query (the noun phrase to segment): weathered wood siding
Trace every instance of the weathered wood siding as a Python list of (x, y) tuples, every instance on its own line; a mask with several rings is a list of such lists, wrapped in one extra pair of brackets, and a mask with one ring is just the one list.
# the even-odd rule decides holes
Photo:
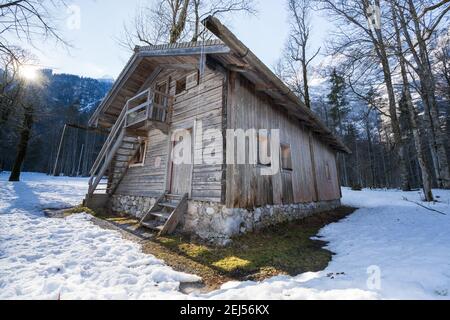
[[(315, 167), (317, 186), (318, 196), (319, 200), (324, 201), (339, 199), (341, 197), (340, 190), (339, 180), (338, 176), (336, 154), (330, 151), (330, 148), (317, 139), (313, 139), (313, 143), (315, 163)], [(327, 175), (327, 170), (329, 171)]]
[(158, 130), (152, 130), (149, 132), (147, 149), (144, 165), (139, 167), (130, 167), (119, 186), (115, 194), (127, 195), (144, 196), (159, 197), (165, 190), (166, 183), (165, 181), (167, 169), (169, 144), (168, 137)]
[[(175, 96), (171, 128), (172, 132), (177, 129), (193, 129), (193, 142), (196, 134), (194, 124), (202, 121), (203, 131), (214, 129), (222, 130), (223, 91), (225, 76), (220, 72), (207, 68), (198, 85), (176, 96), (176, 81), (186, 74), (191, 74), (193, 71), (164, 71), (157, 77), (156, 84), (168, 80), (170, 84), (169, 91), (171, 95)], [(150, 130), (146, 157), (144, 166), (129, 168), (116, 193), (130, 195), (159, 196), (169, 188), (170, 170), (170, 164), (169, 155), (171, 146), (170, 135), (166, 135), (158, 130)], [(201, 163), (195, 163), (193, 167), (191, 197), (198, 200), (220, 202), (222, 198), (223, 170), (223, 165), (208, 165)], [(211, 141), (211, 137), (203, 135), (203, 145), (215, 146), (217, 154), (223, 154), (223, 140)], [(159, 167), (154, 165), (159, 163)]]
[[(253, 84), (238, 74), (230, 73), (228, 86), (227, 113), (227, 126), (231, 129), (280, 129), (280, 143), (291, 145), (293, 171), (282, 171), (273, 176), (263, 176), (259, 173), (260, 167), (253, 165), (227, 165), (226, 203), (228, 207), (251, 208), (274, 204), (304, 203), (325, 200), (340, 199), (340, 193), (336, 170), (335, 153), (332, 149), (318, 141), (314, 136), (310, 137), (310, 132), (298, 122), (293, 120), (281, 107), (274, 105), (268, 97), (257, 92)], [(325, 163), (329, 163), (332, 181), (328, 181), (324, 169)], [(313, 141), (311, 146), (309, 140)]]

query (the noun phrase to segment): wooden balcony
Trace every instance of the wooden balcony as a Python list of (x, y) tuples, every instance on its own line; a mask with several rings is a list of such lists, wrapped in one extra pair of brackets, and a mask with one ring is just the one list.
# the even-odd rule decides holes
[(149, 89), (140, 93), (127, 101), (126, 110), (125, 128), (130, 131), (147, 131), (153, 129), (159, 129), (165, 133), (168, 133), (171, 115), (172, 97), (164, 93)]

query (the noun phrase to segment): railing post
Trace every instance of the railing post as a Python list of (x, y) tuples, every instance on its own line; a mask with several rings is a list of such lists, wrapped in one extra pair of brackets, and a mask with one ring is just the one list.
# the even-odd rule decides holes
[(129, 101), (127, 101), (125, 105), (126, 112), (125, 113), (124, 125), (125, 129), (127, 127), (128, 117)]
[(146, 115), (145, 119), (148, 120), (150, 119), (150, 114), (149, 110), (151, 95), (150, 97), (151, 93), (151, 91), (152, 90), (148, 89), (147, 100), (146, 111)]

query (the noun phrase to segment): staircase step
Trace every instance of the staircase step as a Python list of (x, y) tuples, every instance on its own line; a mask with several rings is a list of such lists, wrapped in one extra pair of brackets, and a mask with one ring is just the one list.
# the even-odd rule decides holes
[(177, 208), (178, 204), (179, 203), (169, 202), (165, 202), (157, 204), (160, 206), (174, 209)]
[(154, 212), (150, 213), (150, 215), (166, 220), (168, 220), (171, 214), (170, 213), (158, 212)]
[(128, 158), (132, 156), (133, 156), (134, 152), (116, 152), (115, 156), (117, 157), (126, 158), (124, 157)]
[(162, 231), (164, 227), (164, 225), (155, 225), (154, 223), (150, 222), (143, 222), (142, 225), (147, 228), (157, 231)]
[(138, 139), (134, 137), (124, 137), (123, 141), (125, 142), (132, 143), (137, 143), (138, 141)]
[(166, 196), (166, 198), (176, 199), (180, 199), (180, 201), (183, 196), (183, 195), (168, 194), (164, 195)]

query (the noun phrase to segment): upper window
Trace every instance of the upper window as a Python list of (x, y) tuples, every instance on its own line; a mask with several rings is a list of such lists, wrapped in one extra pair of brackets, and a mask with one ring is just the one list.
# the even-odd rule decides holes
[(196, 72), (186, 75), (178, 80), (176, 82), (176, 95), (180, 94), (187, 90), (191, 89), (199, 84), (199, 73), (197, 70)]
[(142, 141), (141, 143), (140, 141), (139, 147), (136, 153), (132, 159), (130, 163), (130, 166), (143, 166), (145, 161), (145, 157), (147, 146), (147, 141)]
[(257, 153), (258, 159), (258, 165), (269, 166), (271, 166), (271, 160), (270, 139), (270, 135), (268, 134), (264, 134), (260, 132), (258, 135), (258, 155)]
[(284, 144), (282, 144), (281, 147), (281, 161), (282, 169), (285, 170), (291, 171), (293, 170), (292, 161), (291, 149), (290, 145)]
[(332, 180), (331, 178), (331, 174), (330, 167), (328, 163), (325, 164), (325, 169), (326, 179), (328, 180)]
[(186, 77), (184, 77), (176, 81), (176, 95), (177, 95), (185, 91), (186, 91), (187, 87), (186, 88), (187, 83), (186, 81)]
[(167, 82), (162, 82), (164, 83), (157, 84), (155, 88), (156, 92), (155, 97), (155, 103), (161, 105), (165, 105), (165, 96), (160, 94), (166, 94), (167, 92)]

